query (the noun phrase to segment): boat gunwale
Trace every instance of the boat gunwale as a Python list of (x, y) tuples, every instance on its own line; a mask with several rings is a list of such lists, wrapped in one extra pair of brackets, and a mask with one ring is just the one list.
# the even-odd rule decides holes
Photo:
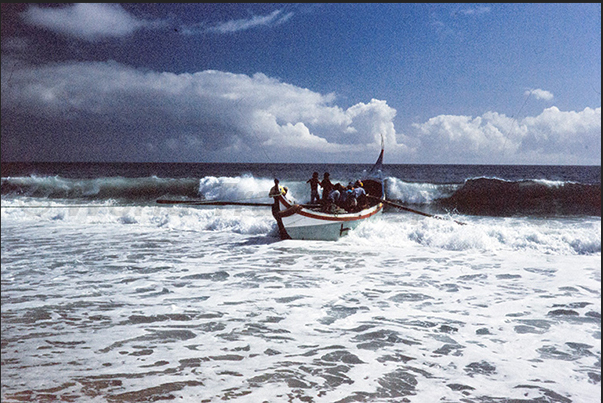
[[(383, 208), (383, 203), (380, 203), (369, 208), (356, 213), (350, 213), (336, 214), (320, 212), (316, 212), (302, 206), (300, 210), (295, 213), (305, 217), (318, 220), (340, 222), (356, 221), (368, 218), (380, 212)], [(290, 208), (294, 206), (282, 195), (280, 195), (279, 199), (286, 209)]]

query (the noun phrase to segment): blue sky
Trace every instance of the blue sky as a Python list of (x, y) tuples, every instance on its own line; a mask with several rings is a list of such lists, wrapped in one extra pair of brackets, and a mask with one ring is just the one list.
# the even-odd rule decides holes
[(386, 150), (385, 163), (496, 164), (601, 164), (601, 4), (271, 4), (66, 4), (50, 6), (2, 3), (2, 161), (243, 162), (374, 162), (383, 138)]

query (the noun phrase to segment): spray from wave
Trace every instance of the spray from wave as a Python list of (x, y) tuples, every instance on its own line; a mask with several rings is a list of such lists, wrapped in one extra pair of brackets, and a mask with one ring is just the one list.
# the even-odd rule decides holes
[(252, 200), (271, 201), (268, 197), (268, 190), (274, 185), (273, 181), (266, 179), (260, 179), (256, 178), (251, 175), (245, 175), (237, 177), (220, 177), (208, 176), (199, 180), (199, 184), (198, 193), (200, 197), (209, 200), (231, 201), (248, 200)]
[(422, 204), (431, 204), (437, 200), (451, 196), (459, 186), (454, 184), (412, 183), (414, 182), (406, 182), (394, 177), (388, 177), (385, 182), (387, 198), (405, 204), (421, 205)]

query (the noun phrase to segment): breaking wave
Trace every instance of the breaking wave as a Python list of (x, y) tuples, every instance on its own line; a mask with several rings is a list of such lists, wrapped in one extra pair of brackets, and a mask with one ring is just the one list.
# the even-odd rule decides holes
[(536, 180), (508, 181), (492, 178), (477, 178), (468, 180), (450, 196), (441, 198), (436, 201), (438, 205), (462, 214), (497, 216), (527, 215), (532, 216), (561, 216), (584, 215), (601, 216), (601, 185), (567, 182)]
[(48, 198), (102, 200), (113, 199), (137, 201), (142, 200), (151, 200), (167, 195), (193, 197), (198, 197), (198, 179), (192, 178), (159, 178), (155, 176), (140, 178), (112, 177), (88, 179), (74, 179), (57, 176), (30, 176), (28, 177), (16, 177), (2, 178), (1, 187), (2, 195), (23, 196), (41, 198)]
[[(451, 212), (470, 215), (502, 217), (518, 215), (525, 216), (601, 216), (601, 184), (584, 184), (566, 181), (534, 180), (509, 181), (496, 178), (474, 178), (466, 180), (463, 184), (441, 184), (422, 182), (407, 182), (395, 177), (386, 178), (386, 198), (405, 205), (421, 206), (433, 213)], [(87, 179), (72, 179), (59, 176), (38, 176), (2, 178), (1, 187), (2, 195), (8, 197), (23, 197), (96, 201), (116, 200), (122, 203), (152, 203), (159, 198), (232, 201), (250, 200), (261, 202), (271, 201), (266, 195), (273, 184), (272, 179), (258, 178), (250, 174), (231, 177), (223, 176), (206, 176), (202, 178), (161, 178), (154, 176), (139, 178), (114, 177)], [(309, 185), (304, 181), (292, 181), (282, 180), (281, 185), (288, 187), (290, 196), (301, 203), (309, 201)]]

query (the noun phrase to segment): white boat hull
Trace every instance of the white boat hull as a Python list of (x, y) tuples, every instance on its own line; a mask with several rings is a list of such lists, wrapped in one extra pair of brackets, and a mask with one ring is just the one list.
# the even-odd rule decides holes
[(381, 203), (364, 210), (354, 213), (332, 214), (315, 211), (298, 205), (292, 205), (285, 197), (281, 196), (278, 198), (279, 204), (279, 210), (275, 217), (282, 222), (279, 223), (281, 238), (285, 239), (308, 240), (336, 240), (345, 235), (364, 221), (375, 217), (383, 211), (383, 204)]

